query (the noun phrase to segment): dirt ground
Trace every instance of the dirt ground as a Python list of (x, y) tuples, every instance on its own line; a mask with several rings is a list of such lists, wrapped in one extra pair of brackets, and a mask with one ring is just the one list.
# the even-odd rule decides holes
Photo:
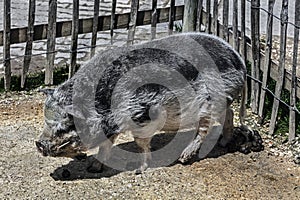
[[(245, 155), (238, 152), (230, 153), (213, 158), (207, 158), (187, 165), (177, 164), (167, 167), (151, 168), (141, 175), (135, 175), (133, 171), (119, 172), (108, 168), (106, 172), (93, 174), (84, 171), (88, 160), (76, 161), (65, 158), (57, 158), (43, 157), (37, 152), (34, 141), (38, 139), (43, 127), (43, 116), (42, 111), (44, 96), (34, 92), (33, 93), (11, 94), (0, 94), (0, 101), (0, 199), (291, 199), (300, 199), (300, 167), (292, 162), (283, 152), (274, 153), (267, 143), (264, 152), (256, 152)], [(62, 175), (65, 168), (71, 172), (70, 178), (64, 179)]]

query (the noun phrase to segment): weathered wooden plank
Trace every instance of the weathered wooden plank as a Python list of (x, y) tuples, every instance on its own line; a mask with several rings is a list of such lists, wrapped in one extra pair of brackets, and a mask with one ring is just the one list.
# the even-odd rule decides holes
[[(251, 76), (256, 79), (259, 79), (260, 58), (260, 12), (258, 8), (260, 7), (260, 0), (251, 0), (251, 30), (252, 50), (253, 58), (251, 68)], [(253, 80), (251, 80), (251, 106), (253, 114), (258, 112), (259, 89), (259, 84)]]
[(228, 24), (229, 16), (229, 1), (225, 0), (223, 0), (223, 39), (228, 42), (229, 40)]
[(219, 35), (218, 26), (218, 4), (219, 0), (214, 0), (213, 11), (213, 32), (215, 35)]
[[(240, 32), (241, 38), (240, 42), (241, 41), (238, 45), (240, 46), (240, 53), (242, 57), (246, 64), (247, 60), (247, 52), (246, 35), (246, 0), (241, 0), (241, 8), (240, 6), (241, 12), (241, 30)], [(241, 112), (239, 113), (244, 113), (245, 116), (246, 114), (246, 108), (248, 100), (248, 84), (246, 80), (244, 88), (245, 101), (243, 106), (242, 104), (241, 108), (240, 106)]]
[[(27, 41), (26, 34), (27, 36), (27, 26), (22, 28), (15, 28), (11, 29), (11, 44), (23, 43)], [(56, 36), (57, 38), (61, 37), (70, 36), (71, 34), (72, 21), (60, 21), (56, 23)], [(47, 39), (48, 24), (40, 24), (34, 26), (34, 36), (33, 41)], [(79, 19), (79, 34), (91, 33), (93, 28), (93, 18)], [(128, 28), (128, 25), (130, 17), (130, 12), (128, 13), (116, 14), (116, 18), (117, 24), (115, 28), (116, 29)], [(137, 26), (139, 26), (151, 24), (151, 17), (152, 11), (139, 11), (138, 14)], [(111, 16), (110, 15), (106, 16), (98, 16), (98, 26), (97, 31), (105, 31), (110, 30), (110, 22)], [(157, 8), (157, 23), (168, 22), (169, 18), (169, 8)], [(183, 20), (183, 12), (184, 6), (175, 6), (176, 10), (175, 11), (175, 20)], [(0, 31), (0, 46), (3, 46), (3, 31)]]
[[(281, 20), (281, 24), (280, 45), (280, 55), (278, 73), (278, 79), (276, 83), (275, 90), (275, 97), (279, 98), (280, 98), (281, 93), (283, 88), (284, 80), (285, 67), (286, 51), (287, 30), (288, 20), (288, 0), (283, 0), (282, 3)], [(271, 118), (269, 132), (272, 135), (274, 132), (276, 124), (278, 111), (279, 107), (279, 101), (275, 98), (274, 99)]]
[(152, 7), (151, 22), (151, 40), (155, 39), (156, 35), (157, 17), (158, 18), (157, 2), (157, 0), (152, 0)]
[(269, 77), (269, 71), (271, 63), (272, 44), (273, 28), (273, 10), (275, 2), (275, 0), (269, 0), (268, 5), (268, 12), (269, 12), (268, 16), (266, 33), (266, 41), (265, 58), (264, 62), (262, 88), (260, 96), (259, 110), (258, 114), (261, 120), (263, 120), (263, 111), (265, 100), (265, 93), (266, 93), (265, 89), (267, 85), (268, 75)]
[(3, 26), (4, 30), (3, 41), (3, 50), (4, 70), (4, 87), (6, 91), (9, 91), (11, 86), (11, 63), (10, 58), (11, 60), (10, 53), (10, 49), (11, 41), (10, 43), (11, 37), (10, 33), (11, 27), (11, 1), (9, 0), (5, 0), (4, 3), (4, 15)]
[[(296, 98), (297, 88), (297, 84), (296, 75), (298, 55), (299, 39), (299, 28), (296, 28), (295, 26), (294, 33), (294, 49), (293, 56), (292, 77), (291, 86), (290, 105), (291, 107), (295, 108), (297, 100)], [(294, 138), (295, 140), (296, 132), (296, 115), (295, 110), (290, 109), (289, 120), (289, 139), (290, 143)], [(295, 5), (295, 24), (296, 26), (300, 27), (300, 0), (296, 0)]]
[(72, 27), (71, 46), (71, 50), (70, 59), (69, 72), (68, 77), (70, 78), (75, 74), (77, 55), (78, 40), (79, 22), (79, 0), (73, 0), (73, 10), (72, 23)]
[(169, 19), (168, 29), (168, 33), (170, 36), (173, 32), (174, 25), (175, 15), (175, 0), (171, 0), (170, 2), (170, 6)]
[(212, 20), (211, 13), (211, 0), (206, 0), (206, 10), (207, 16), (206, 25), (205, 25), (206, 27), (205, 32), (207, 33), (211, 33), (211, 18)]
[(246, 0), (241, 0), (241, 32), (240, 30), (241, 34), (241, 46), (240, 51), (243, 58), (246, 63), (247, 59), (246, 54), (247, 56), (246, 49), (247, 51), (246, 46)]
[(113, 43), (113, 39), (114, 29), (116, 25), (115, 26), (116, 19), (116, 15), (115, 17), (116, 13), (116, 8), (117, 0), (112, 0), (111, 17), (110, 29), (111, 43), (112, 45)]
[(239, 44), (238, 27), (238, 0), (233, 0), (233, 46), (236, 51), (239, 51)]
[(45, 69), (45, 84), (48, 85), (53, 85), (53, 71), (54, 67), (55, 51), (56, 33), (56, 29), (57, 9), (57, 0), (49, 0), (49, 4), (48, 21), (47, 40), (47, 63)]
[(197, 23), (196, 21), (197, 25), (196, 30), (198, 30), (200, 32), (202, 31), (201, 28), (202, 23), (203, 25), (202, 18), (203, 4), (203, 0), (198, 0), (198, 4), (197, 15)]
[(34, 34), (34, 30), (35, 12), (35, 7), (36, 1), (34, 0), (30, 0), (29, 2), (28, 21), (27, 41), (26, 43), (25, 50), (25, 54), (24, 58), (22, 71), (21, 78), (21, 88), (24, 88), (25, 86), (26, 76), (28, 72), (31, 60), (32, 50), (33, 38)]
[(131, 10), (129, 26), (128, 33), (127, 45), (132, 45), (134, 40), (135, 30), (137, 22), (137, 18), (139, 6), (139, 0), (131, 0)]
[(198, 5), (198, 1), (192, 0), (186, 0), (185, 3), (184, 11), (183, 24), (183, 32), (192, 32), (196, 30), (197, 14)]
[(95, 49), (97, 38), (98, 22), (99, 12), (99, 8), (100, 4), (99, 0), (94, 0), (94, 13), (93, 20), (92, 31), (91, 46), (92, 46), (90, 55), (91, 59), (95, 54)]

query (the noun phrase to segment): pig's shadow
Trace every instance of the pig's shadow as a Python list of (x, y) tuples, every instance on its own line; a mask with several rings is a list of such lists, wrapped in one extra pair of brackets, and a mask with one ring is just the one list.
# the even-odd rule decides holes
[[(127, 162), (128, 161), (121, 158), (116, 162), (125, 162), (126, 167), (121, 171), (105, 166), (101, 173), (88, 173), (87, 168), (92, 161), (95, 160), (94, 156), (89, 156), (81, 160), (75, 159), (71, 161), (67, 164), (63, 166), (57, 168), (54, 172), (50, 174), (53, 179), (58, 180), (66, 180), (89, 179), (99, 179), (103, 177), (110, 177), (118, 174), (123, 171), (132, 171), (134, 174), (134, 170), (138, 168), (141, 159), (135, 159), (139, 161), (133, 162)], [(152, 139), (151, 144), (151, 150), (154, 151), (161, 149), (171, 142), (175, 135), (170, 133), (166, 133), (162, 134), (155, 135)], [(217, 144), (214, 148), (208, 155), (206, 158), (218, 157), (228, 153), (230, 153), (238, 151), (238, 146), (236, 145), (228, 147), (223, 147)], [(137, 146), (135, 142), (130, 142), (126, 143), (123, 143), (113, 147), (112, 151), (112, 155), (115, 150), (120, 148), (127, 151), (132, 152), (138, 153), (140, 150), (138, 146)], [(187, 164), (191, 164), (200, 160), (196, 154)], [(150, 168), (159, 166), (160, 159), (154, 167), (150, 163)], [(176, 161), (168, 165), (170, 166), (176, 164)], [(165, 159), (166, 156), (162, 156), (161, 159)], [(236, 141), (239, 138), (235, 138)]]

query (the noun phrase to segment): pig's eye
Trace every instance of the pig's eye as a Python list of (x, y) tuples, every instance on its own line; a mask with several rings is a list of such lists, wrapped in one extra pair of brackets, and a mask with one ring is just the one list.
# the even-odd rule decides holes
[(60, 129), (58, 130), (57, 130), (55, 134), (57, 137), (60, 137), (63, 136), (66, 132), (67, 134), (66, 130)]
[(66, 129), (58, 129), (55, 134), (55, 136), (60, 137), (61, 137), (65, 134), (69, 133), (71, 131), (76, 130), (75, 125), (72, 125), (70, 126)]

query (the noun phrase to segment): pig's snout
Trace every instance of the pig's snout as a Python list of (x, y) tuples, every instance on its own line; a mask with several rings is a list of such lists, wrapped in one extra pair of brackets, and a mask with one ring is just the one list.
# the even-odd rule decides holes
[(43, 140), (40, 140), (35, 142), (38, 150), (41, 154), (42, 153), (43, 156), (48, 156), (49, 154), (49, 146), (48, 142)]

